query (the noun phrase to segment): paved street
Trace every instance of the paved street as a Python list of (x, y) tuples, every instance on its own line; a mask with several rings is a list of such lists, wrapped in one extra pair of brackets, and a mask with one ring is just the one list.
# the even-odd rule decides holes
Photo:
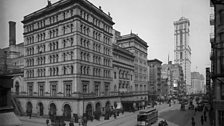
[[(153, 124), (153, 126), (158, 126), (158, 122), (165, 119), (168, 122), (169, 126), (191, 126), (191, 119), (192, 117), (195, 117), (196, 122), (196, 126), (201, 126), (200, 119), (202, 112), (199, 112), (194, 116), (194, 111), (192, 110), (180, 111), (180, 104), (175, 104), (170, 107), (169, 108), (168, 104), (164, 104), (156, 106), (159, 112), (159, 120), (157, 123)], [(117, 120), (112, 117), (111, 116), (110, 120), (103, 120), (103, 118), (101, 118), (101, 121), (94, 120), (93, 122), (89, 121), (88, 124), (88, 126), (136, 126), (137, 122), (137, 116), (138, 112), (132, 113), (126, 112), (122, 115), (118, 116)], [(24, 126), (46, 126), (45, 121), (45, 119), (37, 118), (28, 119), (28, 117), (20, 117), (21, 121), (23, 122)], [(204, 126), (209, 126), (208, 124), (208, 120), (207, 123), (204, 124)], [(78, 126), (78, 124), (74, 124), (77, 126)]]

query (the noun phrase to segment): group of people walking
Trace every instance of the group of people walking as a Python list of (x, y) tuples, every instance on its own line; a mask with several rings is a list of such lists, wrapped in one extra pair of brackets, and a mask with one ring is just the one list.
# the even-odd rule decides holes
[[(201, 126), (203, 126), (206, 121), (207, 123), (207, 114), (208, 110), (206, 106), (202, 107), (204, 108), (203, 111), (203, 112), (200, 117)], [(192, 119), (192, 126), (196, 126), (195, 118), (193, 116)], [(194, 115), (198, 114), (197, 113), (197, 109), (195, 109), (195, 114)], [(198, 124), (197, 126), (199, 126)]]

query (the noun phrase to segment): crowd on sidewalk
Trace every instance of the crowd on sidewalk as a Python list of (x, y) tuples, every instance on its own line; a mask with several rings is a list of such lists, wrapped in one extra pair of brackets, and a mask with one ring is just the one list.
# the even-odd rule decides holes
[(210, 126), (210, 121), (208, 116), (209, 114), (209, 110), (207, 106), (203, 104), (202, 106), (202, 110), (200, 110), (198, 106), (194, 108), (194, 113), (191, 119), (191, 125), (194, 126)]

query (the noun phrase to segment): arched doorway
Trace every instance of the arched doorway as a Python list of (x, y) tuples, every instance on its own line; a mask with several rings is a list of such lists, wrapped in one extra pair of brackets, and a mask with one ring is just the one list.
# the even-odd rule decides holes
[(88, 104), (86, 108), (86, 115), (88, 120), (90, 120), (92, 117), (93, 109), (91, 104)]
[(94, 115), (95, 119), (99, 120), (99, 119), (101, 115), (101, 106), (99, 102), (97, 103), (96, 103), (95, 107), (95, 111)]
[(53, 102), (52, 104), (51, 102), (49, 112), (49, 116), (51, 119), (55, 119), (54, 118), (56, 115), (56, 106)]
[(97, 103), (96, 104), (96, 108), (95, 108), (97, 112), (100, 112), (101, 114), (101, 106), (99, 102)]
[(17, 80), (15, 86), (15, 91), (16, 95), (19, 95), (19, 82)]
[(70, 105), (66, 104), (65, 103), (64, 108), (63, 115), (66, 121), (70, 121), (71, 117), (71, 109)]
[(32, 114), (32, 103), (31, 102), (27, 102), (27, 107), (26, 111), (27, 115)]
[(38, 102), (39, 111), (39, 115), (42, 116), (43, 116), (43, 111), (44, 113), (43, 109), (44, 110), (43, 104), (40, 102), (39, 104)]

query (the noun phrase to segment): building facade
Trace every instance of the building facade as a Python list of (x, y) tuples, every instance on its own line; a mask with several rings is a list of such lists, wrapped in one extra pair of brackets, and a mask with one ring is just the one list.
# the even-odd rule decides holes
[(137, 35), (133, 33), (131, 33), (129, 34), (120, 36), (117, 40), (117, 44), (121, 47), (129, 51), (134, 54), (135, 58), (134, 63), (134, 85), (133, 90), (138, 92), (142, 92), (142, 96), (147, 96), (148, 94), (148, 90), (147, 92), (148, 87), (147, 76), (148, 78), (147, 65), (147, 49), (148, 47), (147, 43), (143, 40)]
[(175, 37), (175, 41), (174, 45), (175, 45), (174, 55), (175, 59), (174, 62), (181, 65), (184, 73), (184, 80), (186, 81), (186, 85), (191, 85), (191, 49), (189, 45), (189, 41), (190, 31), (189, 32), (190, 21), (187, 19), (183, 17), (182, 16), (179, 20), (174, 22), (175, 31), (174, 35)]
[(204, 93), (204, 76), (198, 72), (191, 72), (191, 81), (192, 85), (191, 83), (192, 88), (192, 92), (193, 94)]
[(212, 117), (214, 117), (212, 122), (215, 126), (223, 126), (224, 124), (224, 82), (223, 84), (224, 76), (224, 52), (223, 54), (224, 46), (224, 29), (223, 31), (224, 25), (224, 1), (222, 0), (211, 0), (211, 6), (214, 7), (214, 19), (212, 18), (212, 14), (210, 20), (211, 25), (213, 25), (212, 23), (214, 23), (214, 40), (213, 38), (210, 39), (211, 45), (211, 69), (212, 89), (212, 98), (211, 98), (213, 103), (212, 104), (213, 113)]
[(18, 97), (24, 110), (32, 110), (33, 114), (41, 116), (63, 115), (65, 118), (70, 119), (72, 115), (82, 115), (85, 113), (89, 118), (96, 111), (107, 111), (119, 101), (118, 95), (115, 95), (111, 92), (113, 88), (112, 76), (113, 68), (112, 63), (113, 59), (112, 48), (112, 27), (114, 23), (109, 14), (105, 14), (101, 9), (101, 7), (98, 8), (88, 1), (83, 1), (61, 0), (53, 4), (52, 5), (49, 1), (47, 6), (39, 10), (24, 17), (22, 22), (24, 25), (24, 45), (25, 51), (24, 62), (24, 84)]
[(166, 95), (174, 95), (179, 96), (177, 95), (182, 95), (186, 94), (186, 85), (184, 80), (184, 76), (182, 68), (183, 67), (179, 65), (181, 64), (172, 64), (172, 63), (170, 60), (168, 64), (163, 64), (162, 67), (162, 79), (168, 80), (167, 81), (167, 90), (168, 90)]
[(162, 61), (158, 60), (159, 59), (155, 59), (153, 60), (149, 60), (147, 61), (148, 67), (148, 84), (149, 82), (148, 87), (149, 92), (154, 94), (161, 95), (162, 92), (161, 85), (162, 87), (161, 82), (161, 70), (162, 66), (161, 68)]

